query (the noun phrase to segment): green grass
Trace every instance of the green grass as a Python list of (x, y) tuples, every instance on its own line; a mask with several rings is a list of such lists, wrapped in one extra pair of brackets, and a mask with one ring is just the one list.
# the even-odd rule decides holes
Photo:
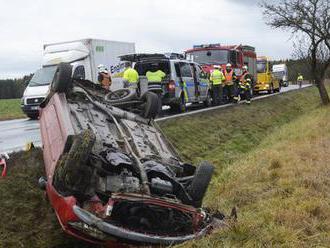
[(228, 228), (218, 231), (204, 239), (184, 244), (179, 247), (329, 247), (330, 241), (330, 133), (330, 107), (321, 107), (317, 90), (312, 88), (297, 92), (292, 92), (256, 102), (249, 106), (234, 107), (229, 109), (163, 122), (162, 126), (183, 157), (196, 163), (201, 160), (210, 160), (216, 167), (216, 172), (204, 202), (206, 207), (228, 213), (235, 205), (238, 209), (238, 222), (230, 224)]
[[(210, 160), (216, 167), (216, 172), (204, 202), (207, 207), (229, 213), (233, 206), (238, 206), (238, 222), (205, 238), (184, 244), (183, 247), (262, 247), (307, 247), (314, 246), (325, 247), (329, 242), (330, 171), (327, 167), (330, 162), (329, 144), (330, 136), (329, 124), (330, 112), (328, 108), (321, 108), (318, 94), (314, 87), (254, 102), (249, 106), (239, 106), (163, 122), (161, 126), (184, 158), (195, 163), (202, 160)], [(7, 178), (0, 178), (0, 247), (35, 247), (39, 248), (82, 247), (90, 247), (63, 234), (52, 209), (41, 190), (37, 189), (37, 180), (43, 173), (42, 152), (39, 148), (27, 153), (24, 152), (12, 155), (9, 161), (9, 174)]]
[(58, 223), (55, 215), (43, 191), (38, 188), (37, 184), (39, 177), (44, 175), (42, 153), (41, 149), (34, 149), (29, 152), (23, 152), (11, 154), (11, 158), (8, 162), (8, 176), (0, 179), (0, 248), (7, 248), (27, 247), (32, 248), (37, 247), (44, 248), (56, 248), (91, 247), (67, 236), (63, 233)]
[(320, 103), (319, 97), (316, 88), (307, 88), (300, 91), (295, 91), (253, 102), (251, 105), (237, 106), (206, 112), (200, 114), (183, 117), (162, 122), (160, 125), (164, 130), (169, 139), (173, 142), (184, 159), (191, 161), (195, 163), (199, 161), (207, 159), (216, 165), (218, 169), (232, 163), (241, 156), (254, 149), (269, 135), (277, 132), (282, 125), (295, 119), (303, 114), (319, 107)]
[(20, 99), (1, 99), (0, 102), (0, 121), (5, 120), (9, 120), (13, 119), (24, 118), (26, 117), (22, 111), (20, 105)]

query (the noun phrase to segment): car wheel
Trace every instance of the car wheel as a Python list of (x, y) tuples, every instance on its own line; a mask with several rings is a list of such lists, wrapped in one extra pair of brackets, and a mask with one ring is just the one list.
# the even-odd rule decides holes
[(111, 92), (105, 95), (105, 100), (110, 103), (118, 103), (127, 102), (129, 101), (137, 98), (136, 93), (136, 89), (124, 88), (123, 89), (119, 89)]
[(54, 187), (65, 196), (73, 195), (79, 197), (84, 197), (89, 186), (88, 182), (89, 182), (92, 175), (92, 171), (91, 167), (87, 166), (89, 156), (93, 147), (96, 138), (94, 133), (90, 130), (84, 130), (81, 134), (74, 136), (72, 144), (68, 153), (64, 153), (58, 161), (55, 169), (54, 176)]
[(196, 170), (190, 187), (188, 191), (193, 200), (192, 204), (193, 206), (198, 208), (202, 206), (202, 201), (207, 190), (209, 184), (211, 180), (214, 169), (214, 167), (210, 164), (208, 162), (204, 161), (198, 166)]
[(70, 64), (66, 63), (60, 63), (57, 67), (53, 80), (51, 84), (51, 89), (53, 92), (62, 93), (67, 93), (70, 88), (71, 88), (72, 84), (72, 77), (71, 79), (72, 73), (72, 67)]
[(141, 98), (145, 103), (145, 107), (143, 115), (144, 118), (150, 119), (154, 119), (158, 115), (160, 108), (161, 102), (159, 98), (155, 93), (151, 92), (146, 92)]

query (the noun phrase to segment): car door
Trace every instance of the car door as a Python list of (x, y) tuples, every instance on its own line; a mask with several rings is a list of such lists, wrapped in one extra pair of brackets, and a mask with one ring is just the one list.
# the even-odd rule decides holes
[(186, 102), (191, 102), (195, 100), (195, 84), (193, 76), (193, 72), (192, 72), (190, 64), (185, 62), (180, 62), (180, 67), (181, 75), (182, 79), (186, 86), (187, 96), (188, 94), (188, 101)]
[(201, 66), (195, 64), (196, 69), (197, 69), (199, 84), (199, 88), (200, 96), (201, 100), (205, 99), (207, 96), (209, 88), (209, 82), (207, 74), (202, 70)]

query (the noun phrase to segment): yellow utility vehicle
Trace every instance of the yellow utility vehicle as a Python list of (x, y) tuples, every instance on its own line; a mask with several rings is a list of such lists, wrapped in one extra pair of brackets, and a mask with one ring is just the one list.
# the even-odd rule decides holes
[(273, 75), (272, 71), (272, 67), (271, 67), (269, 58), (265, 57), (258, 57), (257, 60), (257, 83), (255, 84), (254, 91), (256, 93), (258, 93), (262, 91), (266, 91), (270, 94), (274, 93), (275, 92), (280, 92), (281, 86), (279, 80)]

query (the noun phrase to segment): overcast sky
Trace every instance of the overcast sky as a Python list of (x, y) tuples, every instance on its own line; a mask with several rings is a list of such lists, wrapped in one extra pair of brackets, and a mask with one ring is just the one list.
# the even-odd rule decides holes
[(92, 0), (0, 0), (0, 78), (17, 77), (33, 72), (41, 66), (42, 44), (86, 38), (94, 38), (135, 42), (137, 52), (181, 52), (191, 47), (195, 44), (205, 43), (244, 44), (255, 46), (259, 55), (267, 55), (275, 59), (282, 58), (287, 58), (291, 56), (292, 44), (289, 33), (272, 30), (264, 24), (262, 13), (256, 1), (250, 0)]

